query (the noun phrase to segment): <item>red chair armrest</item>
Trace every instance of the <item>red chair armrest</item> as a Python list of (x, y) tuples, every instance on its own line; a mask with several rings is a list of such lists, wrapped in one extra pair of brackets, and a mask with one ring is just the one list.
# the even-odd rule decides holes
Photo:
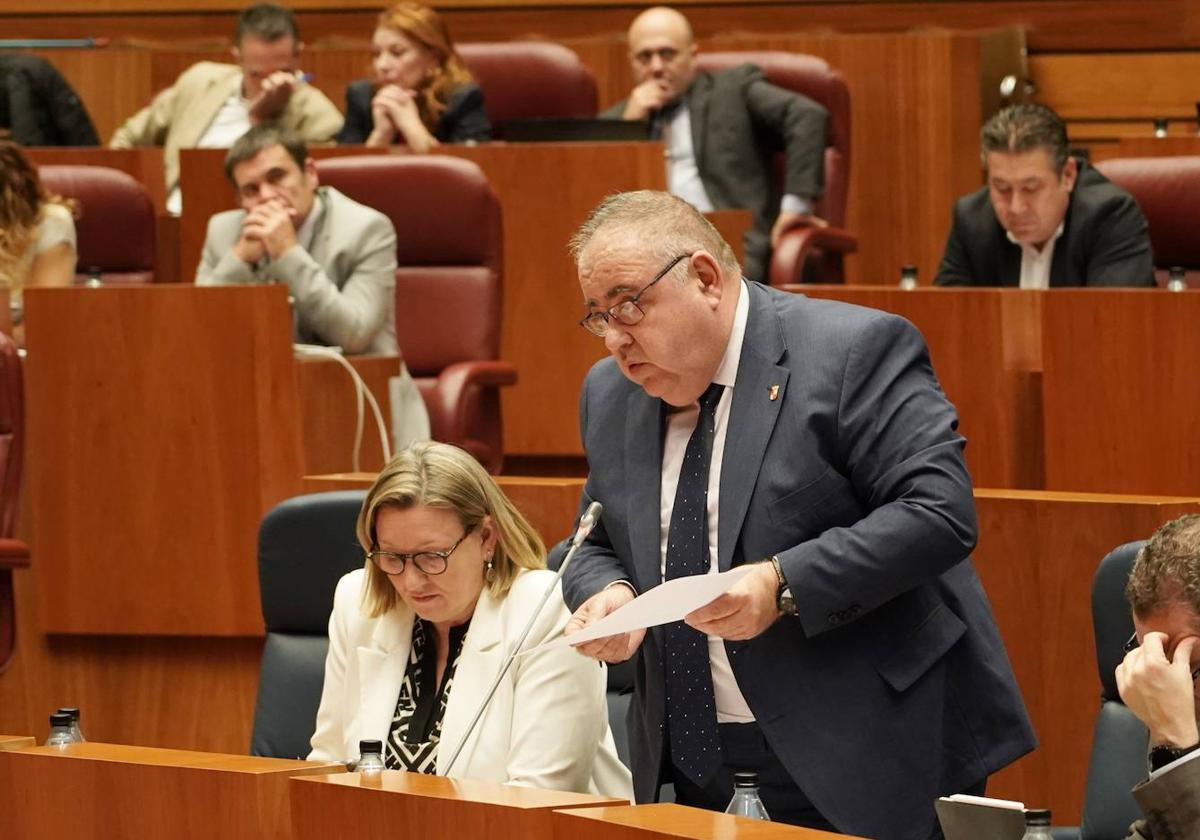
[(770, 285), (777, 287), (801, 282), (802, 267), (811, 252), (818, 250), (841, 254), (857, 252), (857, 237), (844, 229), (832, 227), (802, 226), (785, 231), (773, 252), (769, 272)]
[(462, 440), (466, 437), (467, 421), (465, 413), (467, 401), (463, 396), (470, 387), (495, 388), (515, 384), (517, 380), (517, 371), (511, 363), (497, 360), (481, 360), (477, 361), (454, 363), (443, 369), (438, 376), (435, 391), (437, 406), (433, 410), (446, 420), (449, 428), (442, 430), (448, 440)]
[(0, 569), (24, 568), (29, 566), (30, 558), (30, 551), (28, 546), (25, 542), (15, 539), (0, 539)]

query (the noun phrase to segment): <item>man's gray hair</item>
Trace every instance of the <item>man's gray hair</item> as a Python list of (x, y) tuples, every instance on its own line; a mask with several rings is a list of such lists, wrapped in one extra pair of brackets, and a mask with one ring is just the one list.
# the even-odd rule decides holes
[(250, 128), (247, 132), (237, 139), (227, 153), (224, 164), (224, 170), (228, 180), (236, 186), (233, 171), (236, 166), (277, 145), (282, 146), (303, 171), (308, 157), (306, 142), (294, 131), (274, 124), (264, 123)]
[(1134, 613), (1141, 619), (1177, 604), (1187, 605), (1200, 618), (1200, 515), (1190, 514), (1178, 518), (1160, 527), (1138, 553), (1126, 587), (1126, 596)]
[(986, 167), (988, 152), (1018, 154), (1042, 148), (1050, 155), (1055, 171), (1061, 174), (1069, 156), (1069, 144), (1065, 123), (1051, 108), (1036, 104), (1020, 104), (1007, 107), (988, 120), (981, 130), (981, 156)]
[(578, 266), (582, 252), (597, 235), (625, 237), (638, 244), (642, 251), (657, 260), (664, 262), (680, 255), (700, 250), (709, 251), (729, 276), (736, 278), (741, 277), (741, 268), (732, 248), (709, 221), (691, 205), (679, 198), (662, 191), (641, 190), (610, 195), (595, 208), (570, 240), (568, 246), (571, 255)]

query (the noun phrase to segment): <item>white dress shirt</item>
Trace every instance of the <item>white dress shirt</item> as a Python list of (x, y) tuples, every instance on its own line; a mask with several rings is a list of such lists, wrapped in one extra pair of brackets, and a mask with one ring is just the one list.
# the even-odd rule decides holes
[(1050, 271), (1056, 243), (1063, 233), (1065, 223), (1060, 223), (1053, 235), (1043, 246), (1040, 251), (1034, 246), (1020, 243), (1011, 233), (1005, 232), (1009, 241), (1019, 246), (1022, 252), (1019, 283), (1021, 289), (1048, 289), (1050, 285)]
[[(732, 331), (724, 355), (712, 382), (726, 386), (715, 410), (715, 428), (708, 480), (707, 513), (707, 530), (710, 573), (718, 570), (719, 487), (722, 462), (734, 387), (748, 318), (748, 290), (742, 282), (733, 287), (739, 294)], [(661, 477), (660, 522), (660, 569), (665, 579), (667, 541), (679, 477), (688, 442), (695, 428), (699, 415), (699, 407), (697, 403), (672, 412), (668, 417), (664, 444)], [(718, 722), (754, 722), (754, 716), (736, 682), (722, 639), (711, 635), (708, 640), (710, 663)]]
[[(243, 80), (239, 79), (233, 93), (225, 101), (209, 125), (196, 143), (196, 148), (230, 148), (233, 143), (250, 129), (249, 103), (241, 94)], [(180, 215), (182, 202), (180, 189), (177, 185), (167, 198), (166, 207), (169, 213)]]

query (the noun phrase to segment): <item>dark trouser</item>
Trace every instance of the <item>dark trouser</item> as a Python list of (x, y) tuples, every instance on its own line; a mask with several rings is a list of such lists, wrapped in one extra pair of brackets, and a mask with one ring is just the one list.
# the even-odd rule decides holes
[[(733, 773), (749, 771), (758, 773), (760, 786), (759, 792), (770, 821), (834, 832), (839, 831), (816, 808), (796, 784), (773, 752), (756, 723), (734, 724), (719, 724), (719, 731), (724, 760), (716, 777), (701, 788), (667, 761), (667, 773), (675, 788), (675, 800), (678, 804), (724, 812), (733, 794)], [(986, 784), (986, 779), (958, 793), (985, 796)], [(929, 840), (941, 840), (943, 834), (936, 823)]]
[(796, 784), (770, 748), (758, 725), (753, 723), (718, 725), (724, 761), (716, 776), (703, 787), (697, 785), (672, 766), (669, 771), (674, 784), (677, 803), (711, 810), (724, 811), (733, 796), (733, 772), (757, 772), (759, 779), (759, 794), (771, 821), (836, 832), (835, 827), (821, 815)]

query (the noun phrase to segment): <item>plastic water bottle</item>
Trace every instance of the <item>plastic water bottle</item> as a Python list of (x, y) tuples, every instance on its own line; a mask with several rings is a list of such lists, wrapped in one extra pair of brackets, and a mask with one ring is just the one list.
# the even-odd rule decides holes
[(906, 265), (901, 268), (901, 274), (899, 283), (899, 287), (903, 290), (910, 291), (918, 288), (918, 270), (916, 266), (912, 265)]
[(739, 772), (734, 774), (734, 793), (725, 813), (757, 820), (769, 821), (769, 817), (758, 792), (759, 783), (757, 773), (751, 772)]
[(383, 746), (381, 740), (360, 740), (360, 757), (355, 767), (356, 771), (367, 776), (377, 776), (386, 768), (382, 755)]
[(96, 266), (91, 266), (87, 268), (88, 277), (84, 285), (88, 288), (99, 288), (103, 286), (102, 272), (100, 268)]
[(1168, 136), (1169, 120), (1164, 118), (1156, 118), (1154, 121), (1154, 137), (1160, 139)]
[(87, 741), (81, 730), (80, 723), (80, 709), (77, 707), (60, 707), (56, 712), (70, 715), (72, 720), (71, 728), (76, 741), (81, 743)]
[(1051, 829), (1051, 811), (1047, 809), (1029, 809), (1024, 812), (1025, 816), (1026, 828), (1022, 840), (1053, 840)]
[(1173, 266), (1169, 268), (1167, 290), (1173, 292), (1181, 292), (1186, 290), (1186, 272), (1184, 268), (1180, 266)]
[(72, 720), (69, 714), (57, 712), (50, 715), (50, 731), (45, 746), (54, 746), (62, 748), (77, 742), (72, 730)]

